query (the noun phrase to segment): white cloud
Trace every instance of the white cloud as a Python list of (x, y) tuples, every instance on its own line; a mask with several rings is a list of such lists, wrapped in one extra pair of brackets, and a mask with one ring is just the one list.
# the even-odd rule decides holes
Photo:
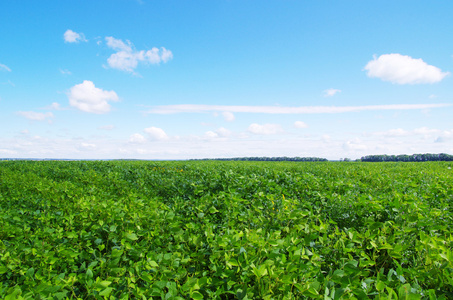
[(227, 137), (231, 135), (231, 131), (225, 128), (222, 127), (218, 129), (217, 128), (216, 133), (221, 137)]
[(172, 59), (173, 55), (171, 51), (163, 47), (159, 48), (154, 47), (150, 50), (141, 50), (139, 51), (135, 50), (133, 44), (129, 41), (123, 42), (122, 40), (111, 37), (106, 37), (107, 45), (109, 47), (117, 52), (111, 55), (107, 60), (109, 67), (120, 70), (133, 73), (137, 67), (139, 62), (147, 63), (152, 64), (157, 64), (161, 62), (165, 63)]
[(83, 42), (87, 42), (87, 41), (83, 33), (77, 33), (69, 29), (64, 33), (64, 38), (65, 42), (70, 43), (77, 43), (81, 41)]
[[(353, 159), (366, 155), (377, 154), (453, 153), (453, 129), (436, 129), (423, 127), (416, 129), (404, 129), (410, 134), (400, 138), (381, 135), (377, 136), (372, 133), (364, 135), (359, 140), (355, 134), (347, 134), (331, 132), (330, 135), (313, 134), (305, 137), (288, 135), (284, 137), (277, 135), (266, 136), (266, 138), (257, 138), (246, 131), (232, 135), (228, 139), (220, 137), (220, 128), (212, 131), (219, 136), (210, 140), (204, 136), (183, 136), (179, 138), (172, 137), (166, 142), (154, 142), (151, 147), (129, 142), (129, 136), (123, 139), (117, 139), (106, 136), (101, 136), (86, 138), (59, 138), (48, 136), (38, 137), (31, 133), (18, 134), (13, 137), (0, 136), (0, 152), (2, 157), (36, 158), (110, 159), (132, 158), (141, 159), (177, 159), (254, 156), (272, 156), (305, 157), (312, 156), (336, 159), (347, 157)], [(432, 132), (429, 139), (420, 134)], [(148, 136), (144, 133), (140, 133), (149, 141)]]
[(401, 128), (396, 128), (398, 129), (391, 129), (386, 131), (376, 132), (375, 131), (374, 135), (379, 136), (394, 137), (398, 137), (407, 136), (411, 134), (410, 132), (405, 130)]
[(406, 136), (410, 133), (405, 130), (400, 128), (396, 128), (398, 129), (392, 129), (386, 132), (385, 135), (388, 136), (397, 137), (402, 136)]
[(0, 70), (2, 70), (6, 71), (11, 72), (11, 69), (7, 66), (3, 64), (0, 63)]
[(437, 129), (430, 129), (426, 127), (420, 127), (422, 128), (417, 128), (412, 131), (416, 134), (427, 136), (438, 133), (440, 131)]
[(231, 122), (235, 120), (235, 117), (233, 113), (231, 112), (222, 112), (222, 115), (225, 121)]
[(132, 143), (145, 143), (146, 141), (145, 137), (142, 135), (138, 133), (135, 133), (130, 136), (129, 142)]
[(111, 48), (116, 51), (119, 51), (132, 52), (132, 45), (130, 41), (126, 40), (126, 42), (125, 44), (122, 40), (113, 38), (114, 37), (106, 37), (105, 39), (107, 42), (107, 46)]
[(61, 69), (59, 70), (62, 75), (72, 75), (72, 74), (69, 70), (65, 69)]
[(425, 109), (447, 107), (453, 105), (451, 104), (440, 103), (442, 104), (402, 104), (380, 105), (356, 106), (310, 106), (294, 107), (272, 106), (238, 106), (216, 105), (200, 105), (192, 104), (170, 105), (156, 106), (146, 113), (157, 114), (193, 113), (227, 111), (237, 113), (252, 113), (275, 114), (318, 114), (339, 113), (386, 110), (404, 110)]
[(277, 134), (283, 132), (281, 125), (277, 124), (265, 124), (261, 125), (256, 123), (252, 123), (248, 128), (248, 131), (254, 134), (261, 135), (270, 135)]
[(47, 109), (58, 110), (58, 111), (65, 110), (65, 108), (62, 108), (60, 104), (56, 102), (53, 102), (52, 104), (45, 108)]
[(341, 90), (337, 89), (329, 88), (331, 89), (324, 90), (324, 97), (331, 97), (335, 95), (336, 94), (341, 92)]
[(112, 54), (107, 60), (108, 64), (111, 68), (118, 69), (124, 71), (130, 72), (132, 73), (137, 66), (139, 60), (139, 56), (134, 53), (123, 51), (119, 51), (119, 52)]
[(331, 136), (327, 134), (325, 134), (321, 136), (321, 140), (325, 142), (330, 142), (331, 140)]
[(435, 141), (437, 143), (443, 143), (448, 142), (452, 140), (453, 140), (453, 129), (451, 130), (446, 130), (442, 131)]
[(153, 139), (156, 140), (164, 140), (168, 139), (168, 137), (164, 130), (160, 129), (162, 128), (152, 127), (150, 127), (143, 130)]
[(223, 127), (222, 127), (214, 131), (207, 131), (204, 136), (209, 139), (220, 138), (226, 138), (230, 136), (232, 134), (231, 131)]
[(343, 145), (343, 149), (350, 151), (367, 150), (368, 148), (368, 146), (362, 143), (362, 141), (358, 139), (354, 139), (356, 140), (352, 140), (346, 141)]
[(18, 152), (8, 149), (0, 149), (0, 153), (3, 154), (13, 155), (17, 153)]
[(164, 63), (165, 63), (172, 59), (173, 57), (173, 53), (169, 50), (163, 47), (161, 47), (161, 58)]
[(212, 131), (208, 131), (205, 133), (205, 137), (210, 139), (214, 138), (217, 138), (218, 136), (218, 134)]
[(296, 128), (307, 128), (308, 126), (305, 122), (299, 121), (295, 121), (293, 126)]
[(30, 120), (39, 121), (45, 121), (46, 119), (50, 119), (54, 117), (54, 116), (52, 112), (42, 113), (30, 111), (18, 111), (17, 114)]
[(73, 86), (70, 90), (68, 94), (70, 105), (82, 111), (92, 113), (101, 114), (109, 112), (111, 108), (108, 102), (111, 101), (118, 101), (119, 99), (117, 95), (114, 91), (106, 91), (99, 88), (96, 88), (93, 82), (86, 80), (83, 83)]
[(86, 151), (91, 151), (96, 149), (98, 147), (94, 144), (90, 143), (81, 143), (78, 147), (79, 150)]
[(409, 56), (393, 53), (395, 54), (385, 54), (378, 57), (374, 57), (374, 59), (368, 62), (365, 68), (369, 77), (383, 79), (381, 80), (399, 84), (414, 84), (435, 83), (440, 81), (445, 77), (451, 73), (447, 72), (442, 72), (441, 69), (426, 63), (421, 59), (415, 59)]
[(436, 129), (425, 127), (421, 127), (411, 130), (407, 130), (400, 128), (383, 131), (375, 132), (367, 134), (364, 134), (365, 137), (369, 136), (380, 137), (385, 141), (389, 143), (395, 143), (395, 138), (399, 138), (396, 140), (407, 142), (410, 140), (417, 141), (421, 144), (429, 143), (433, 141), (439, 142), (448, 140), (451, 137), (453, 137), (453, 131)]
[(113, 125), (106, 125), (98, 127), (98, 129), (105, 130), (112, 130), (116, 127)]
[(11, 80), (8, 80), (5, 82), (0, 83), (4, 85), (9, 85), (15, 87), (15, 85), (12, 81), (11, 83)]

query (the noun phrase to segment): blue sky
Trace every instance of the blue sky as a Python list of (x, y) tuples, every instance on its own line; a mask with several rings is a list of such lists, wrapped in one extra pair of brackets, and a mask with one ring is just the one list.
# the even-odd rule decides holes
[(151, 159), (176, 159), (257, 156), (316, 156), (330, 159), (355, 158), (370, 154), (453, 153), (453, 40), (452, 1), (239, 1), (231, 0), (187, 1), (116, 0), (106, 1), (6, 1), (0, 2), (0, 157), (105, 159), (122, 158)]

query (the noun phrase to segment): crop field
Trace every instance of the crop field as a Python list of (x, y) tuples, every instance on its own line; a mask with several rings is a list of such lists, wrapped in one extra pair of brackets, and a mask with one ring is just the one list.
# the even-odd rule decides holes
[(453, 236), (453, 162), (395, 163), (329, 162), (248, 162), (186, 161), (160, 162), (138, 161), (1, 161), (0, 166), (0, 299), (453, 299)]

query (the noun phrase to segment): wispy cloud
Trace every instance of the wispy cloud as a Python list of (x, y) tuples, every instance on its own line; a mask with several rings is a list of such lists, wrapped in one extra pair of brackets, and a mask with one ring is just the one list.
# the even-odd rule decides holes
[(136, 133), (131, 135), (129, 141), (130, 143), (141, 144), (146, 142), (146, 138), (142, 135), (138, 133)]
[(17, 114), (30, 120), (37, 121), (45, 121), (46, 119), (50, 119), (54, 117), (53, 113), (52, 112), (42, 113), (30, 111), (18, 111)]
[(215, 131), (209, 131), (205, 132), (204, 137), (208, 139), (224, 139), (229, 137), (232, 133), (231, 131), (225, 128), (221, 127)]
[(260, 125), (262, 124), (253, 123), (248, 127), (248, 131), (254, 134), (259, 135), (271, 135), (278, 134), (284, 131), (281, 126), (282, 125), (276, 124), (266, 124)]
[(70, 70), (64, 69), (60, 69), (60, 73), (63, 75), (72, 75), (72, 72), (68, 71)]
[(15, 84), (10, 80), (5, 81), (7, 82), (2, 82), (2, 85), (9, 85), (15, 87)]
[(82, 143), (76, 147), (79, 151), (91, 151), (96, 150), (97, 147), (96, 144), (90, 143)]
[(231, 122), (235, 120), (235, 117), (233, 113), (229, 112), (223, 112), (222, 115), (223, 116), (225, 121)]
[(98, 129), (105, 130), (112, 130), (116, 127), (113, 125), (104, 125), (99, 127), (98, 128)]
[(54, 102), (52, 103), (52, 104), (43, 108), (43, 109), (50, 110), (55, 110), (60, 111), (68, 109), (63, 107), (59, 104), (60, 103)]
[(308, 126), (305, 122), (299, 121), (295, 121), (293, 125), (296, 128), (308, 128)]
[(329, 114), (353, 112), (368, 111), (393, 110), (410, 110), (439, 108), (451, 106), (453, 104), (445, 103), (440, 103), (438, 104), (401, 104), (379, 105), (355, 106), (302, 106), (296, 107), (274, 106), (238, 106), (216, 105), (199, 105), (193, 104), (171, 105), (156, 106), (148, 111), (149, 114), (165, 114), (188, 113), (221, 112), (227, 111), (233, 113), (250, 113), (273, 114)]
[(11, 69), (7, 66), (3, 64), (0, 63), (0, 70), (11, 72)]
[(324, 97), (331, 97), (335, 95), (336, 94), (341, 92), (341, 90), (332, 88), (329, 89), (325, 90), (324, 91)]

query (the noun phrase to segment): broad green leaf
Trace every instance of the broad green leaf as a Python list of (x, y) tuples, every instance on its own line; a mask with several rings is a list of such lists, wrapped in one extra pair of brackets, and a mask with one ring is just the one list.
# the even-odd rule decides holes
[(149, 261), (148, 264), (152, 267), (158, 267), (159, 265), (154, 261)]
[(199, 300), (204, 299), (202, 294), (200, 292), (196, 291), (192, 292), (191, 295), (192, 299)]
[(86, 272), (87, 277), (89, 278), (93, 278), (93, 273), (91, 269), (89, 267)]
[(134, 233), (126, 233), (125, 236), (127, 239), (133, 241), (138, 240), (138, 238), (136, 234)]
[(101, 296), (103, 296), (108, 297), (113, 290), (113, 288), (109, 287), (106, 288), (98, 294)]

